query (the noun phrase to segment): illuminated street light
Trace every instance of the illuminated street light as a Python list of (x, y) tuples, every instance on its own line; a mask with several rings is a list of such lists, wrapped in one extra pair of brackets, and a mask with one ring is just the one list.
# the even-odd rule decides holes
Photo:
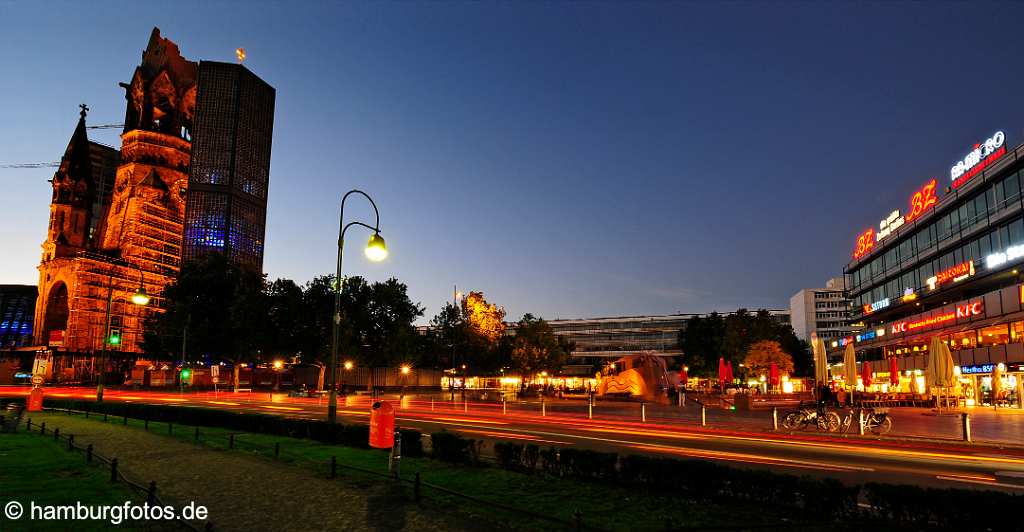
[(277, 360), (273, 362), (273, 365), (274, 369), (279, 370), (283, 368), (283, 363), (281, 360)]
[(405, 375), (409, 374), (410, 370), (410, 366), (408, 365), (402, 365), (400, 368), (401, 374)]
[[(96, 402), (103, 402), (105, 364), (106, 360), (106, 354), (108, 345), (121, 345), (121, 333), (119, 328), (116, 335), (112, 335), (111, 322), (111, 305), (113, 297), (113, 276), (114, 272), (112, 268), (108, 275), (108, 288), (105, 318), (105, 327), (97, 379)], [(140, 283), (138, 289), (130, 298), (135, 305), (142, 306), (148, 305), (150, 298), (144, 287), (144, 274), (141, 268), (137, 265), (127, 264), (130, 266), (134, 266), (138, 271), (140, 275)]]
[(388, 254), (385, 242), (383, 238), (378, 233), (374, 233), (370, 238), (364, 252), (367, 258), (372, 261), (379, 262), (385, 259)]
[[(375, 203), (371, 197), (361, 190), (353, 189), (346, 193), (341, 200), (339, 219), (339, 233), (336, 269), (334, 303), (333, 330), (331, 347), (329, 395), (327, 418), (330, 423), (336, 422), (337, 416), (337, 402), (336, 375), (341, 318), (341, 295), (343, 284), (342, 264), (345, 234), (349, 227), (357, 225), (370, 229), (373, 233), (364, 252), (371, 261), (380, 261), (387, 257), (387, 250), (384, 240), (380, 235), (379, 220), (379, 212)], [(344, 223), (344, 209), (347, 198), (353, 194), (358, 194), (363, 196), (369, 201), (375, 212), (375, 222), (373, 226), (359, 221)]]
[(350, 361), (346, 361), (344, 364), (344, 369), (347, 370), (351, 370), (353, 367), (353, 363)]

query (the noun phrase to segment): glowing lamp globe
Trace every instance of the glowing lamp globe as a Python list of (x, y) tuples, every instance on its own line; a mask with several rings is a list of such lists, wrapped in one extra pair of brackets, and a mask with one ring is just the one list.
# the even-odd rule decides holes
[(374, 233), (369, 240), (365, 252), (366, 257), (372, 261), (378, 262), (383, 260), (386, 258), (388, 253), (384, 239), (378, 233)]
[(131, 297), (132, 302), (137, 305), (144, 306), (149, 304), (150, 298), (143, 287), (140, 287)]

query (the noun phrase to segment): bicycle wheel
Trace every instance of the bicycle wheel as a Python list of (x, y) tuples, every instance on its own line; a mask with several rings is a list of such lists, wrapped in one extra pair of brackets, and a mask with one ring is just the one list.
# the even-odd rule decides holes
[(892, 419), (888, 416), (884, 416), (880, 421), (876, 420), (871, 425), (871, 431), (873, 434), (880, 435), (887, 434), (891, 430), (892, 426)]
[(784, 416), (782, 423), (783, 427), (788, 430), (792, 430), (796, 429), (799, 423), (801, 416), (799, 412), (790, 412)]
[(839, 429), (841, 421), (837, 413), (833, 412), (828, 412), (819, 416), (817, 425), (819, 430), (823, 430), (829, 432), (835, 432)]
[(842, 418), (841, 428), (841, 432), (846, 433), (848, 432), (852, 423), (853, 418), (852, 414), (848, 414)]

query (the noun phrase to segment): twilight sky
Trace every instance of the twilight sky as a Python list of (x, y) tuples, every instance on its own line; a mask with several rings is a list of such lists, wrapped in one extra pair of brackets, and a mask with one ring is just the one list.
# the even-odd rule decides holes
[[(453, 290), (481, 290), (516, 320), (525, 311), (553, 319), (788, 306), (788, 297), (802, 287), (819, 286), (848, 262), (856, 235), (898, 207), (905, 210), (911, 191), (933, 177), (947, 183), (949, 167), (974, 144), (1002, 128), (1011, 148), (1024, 141), (1020, 26), (1024, 4), (978, 2), (937, 4), (787, 3), (281, 3), (0, 2), (0, 164), (58, 161), (75, 126), (79, 102), (90, 105), (90, 125), (123, 122), (125, 101), (117, 82), (129, 80), (154, 25), (190, 59), (232, 60), (235, 47), (247, 48), (247, 66), (277, 89), (265, 267), (270, 278), (287, 277), (302, 282), (333, 270), (339, 198), (350, 188), (362, 188), (376, 199), (391, 255), (384, 264), (368, 263), (358, 249), (369, 234), (350, 231), (345, 273), (403, 280), (431, 317)], [(0, 283), (34, 284), (48, 217), (51, 169), (0, 169)], [(92, 139), (118, 146), (117, 130), (93, 130)], [(370, 207), (351, 198), (346, 212), (369, 218)]]

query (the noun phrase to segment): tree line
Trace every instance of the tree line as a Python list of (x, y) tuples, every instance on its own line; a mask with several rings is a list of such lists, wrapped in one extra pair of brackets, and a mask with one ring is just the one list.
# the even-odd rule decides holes
[(813, 365), (808, 344), (796, 336), (790, 324), (781, 322), (765, 309), (752, 313), (743, 308), (726, 316), (715, 312), (705, 316), (696, 316), (689, 319), (679, 334), (680, 347), (684, 354), (682, 360), (690, 369), (690, 375), (716, 376), (720, 359), (732, 362), (735, 368), (742, 363), (746, 367), (758, 372), (764, 371), (772, 362), (776, 362), (783, 373), (792, 373), (796, 375), (808, 375), (812, 373)]
[[(235, 265), (222, 254), (212, 253), (184, 266), (175, 282), (167, 286), (161, 296), (163, 312), (154, 315), (146, 321), (142, 346), (147, 355), (160, 359), (193, 361), (203, 360), (253, 364), (285, 359), (324, 367), (329, 364), (333, 331), (335, 293), (339, 285), (334, 275), (319, 275), (301, 286), (291, 279), (268, 281), (263, 274)], [(424, 315), (424, 307), (408, 298), (407, 285), (394, 278), (372, 283), (359, 276), (349, 276), (340, 283), (339, 363), (347, 360), (361, 366), (396, 366), (407, 363), (419, 368), (465, 368), (468, 373), (498, 373), (506, 368), (519, 372), (556, 371), (566, 363), (573, 346), (555, 336), (547, 322), (528, 313), (508, 331), (503, 308), (487, 302), (481, 292), (470, 292), (458, 305), (448, 302), (432, 320), (426, 334), (421, 334), (413, 323)]]

